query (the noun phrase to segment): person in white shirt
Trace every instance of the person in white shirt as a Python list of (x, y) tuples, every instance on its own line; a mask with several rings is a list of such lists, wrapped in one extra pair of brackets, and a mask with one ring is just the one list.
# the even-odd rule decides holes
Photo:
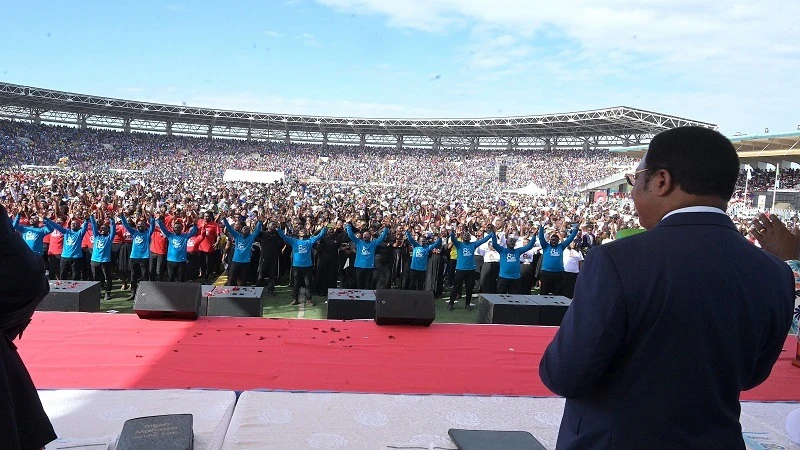
[(479, 284), (481, 293), (496, 293), (497, 279), (499, 272), (499, 263), (500, 255), (490, 244), (489, 245), (484, 255), (484, 263), (481, 271)]
[(564, 286), (562, 291), (562, 295), (571, 299), (574, 293), (574, 290), (581, 264), (584, 259), (583, 255), (577, 248), (577, 242), (573, 240), (563, 254), (563, 260), (565, 272)]
[[(476, 283), (474, 288), (475, 292), (481, 292), (480, 280), (480, 276), (482, 268), (484, 261), (484, 256), (490, 244), (488, 241), (482, 244), (476, 248), (474, 255), (476, 276)], [(486, 230), (482, 230), (481, 237), (485, 236), (490, 232)]]
[[(536, 282), (536, 268), (538, 261), (541, 256), (541, 246), (536, 242), (531, 250), (525, 252), (520, 255), (520, 259), (521, 265), (520, 269), (521, 273), (522, 291), (522, 295), (529, 295), (532, 293), (532, 289)], [(523, 238), (521, 243), (523, 247), (528, 244), (529, 240), (527, 237)], [(535, 235), (532, 239), (536, 239)]]

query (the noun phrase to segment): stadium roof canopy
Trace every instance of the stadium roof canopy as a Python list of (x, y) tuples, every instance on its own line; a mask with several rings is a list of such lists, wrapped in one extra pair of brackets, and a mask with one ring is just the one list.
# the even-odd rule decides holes
[(464, 119), (410, 119), (331, 117), (262, 113), (149, 103), (64, 92), (0, 82), (0, 117), (42, 123), (67, 124), (84, 128), (93, 127), (172, 134), (294, 142), (311, 142), (324, 144), (421, 146), (468, 148), (587, 148), (637, 145), (648, 142), (657, 132), (680, 126), (695, 125), (714, 129), (717, 125), (623, 106), (597, 110), (536, 116)]
[[(760, 163), (765, 163), (776, 165), (787, 162), (792, 162), (800, 164), (800, 130), (788, 132), (747, 135), (738, 135), (728, 136), (736, 149), (741, 163), (755, 167)], [(632, 156), (641, 157), (647, 149), (647, 144), (625, 148), (616, 148), (611, 150)]]
[[(754, 168), (759, 167), (763, 168), (763, 164), (785, 167), (787, 163), (795, 163), (800, 164), (800, 130), (791, 132), (756, 134), (758, 135), (736, 135), (728, 137), (736, 149), (739, 156), (740, 163), (749, 165)], [(623, 171), (600, 180), (595, 180), (578, 187), (579, 191), (603, 189), (628, 190)], [(630, 156), (641, 158), (647, 150), (648, 145), (640, 145), (624, 148), (614, 148), (610, 151), (623, 153)], [(631, 167), (632, 172), (635, 167)]]

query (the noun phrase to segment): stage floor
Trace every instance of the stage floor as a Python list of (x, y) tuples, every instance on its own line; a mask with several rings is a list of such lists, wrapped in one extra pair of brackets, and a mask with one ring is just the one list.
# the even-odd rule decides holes
[[(240, 396), (226, 435), (223, 448), (228, 450), (272, 448), (329, 448), (425, 450), (432, 449), (457, 449), (448, 436), (448, 430), (452, 428), (468, 429), (528, 431), (548, 449), (555, 449), (564, 406), (564, 398), (504, 397), (496, 396), (389, 395), (383, 394), (255, 392), (249, 390)], [(787, 414), (798, 407), (798, 403), (774, 403), (742, 402), (741, 424), (744, 433), (767, 437), (775, 447), (757, 447), (762, 448), (796, 448), (791, 442), (784, 426)]]
[[(46, 448), (74, 449), (77, 444), (106, 443), (111, 445), (92, 447), (113, 449), (126, 420), (144, 416), (166, 414), (193, 414), (194, 447), (199, 450), (286, 449), (318, 448), (364, 449), (451, 450), (456, 448), (448, 436), (448, 430), (454, 428), (528, 431), (548, 449), (555, 448), (564, 405), (564, 398), (442, 395), (418, 395), (245, 391), (237, 398), (233, 391), (219, 390), (40, 390), (40, 397), (60, 439)], [(746, 437), (758, 437), (758, 445), (749, 448), (797, 448), (791, 442), (784, 425), (787, 415), (800, 404), (779, 402), (742, 402), (741, 425)], [(765, 438), (773, 447), (764, 445)]]
[[(430, 327), (378, 326), (372, 321), (343, 321), (253, 318), (202, 317), (196, 321), (165, 321), (143, 320), (131, 314), (36, 312), (22, 339), (16, 342), (38, 389), (228, 389), (238, 391), (258, 389), (272, 390), (424, 394), (463, 394), (554, 397), (538, 377), (538, 364), (544, 350), (556, 331), (555, 327), (459, 324), (434, 324)], [(742, 400), (773, 401), (800, 401), (800, 370), (790, 365), (796, 349), (794, 338), (788, 336), (784, 351), (768, 380), (756, 389), (743, 393)]]
[[(39, 396), (59, 438), (56, 442), (49, 444), (47, 448), (98, 450), (104, 446), (91, 447), (88, 443), (107, 442), (113, 450), (126, 420), (141, 417), (169, 414), (191, 414), (193, 418), (194, 449), (199, 450), (219, 450), (223, 445), (237, 401), (236, 393), (232, 391), (214, 390), (185, 390), (166, 389), (154, 390), (39, 390)], [(77, 447), (80, 443), (87, 447)]]

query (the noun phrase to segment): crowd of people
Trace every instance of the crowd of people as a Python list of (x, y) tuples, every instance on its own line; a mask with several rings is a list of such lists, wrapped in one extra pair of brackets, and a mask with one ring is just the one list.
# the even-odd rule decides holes
[[(612, 195), (602, 202), (592, 202), (575, 190), (581, 184), (629, 169), (635, 159), (603, 150), (530, 150), (514, 151), (403, 149), (278, 143), (157, 135), (0, 121), (0, 198), (29, 242), (48, 259), (50, 278), (98, 279), (110, 293), (112, 276), (134, 295), (138, 280), (209, 280), (225, 271), (231, 284), (260, 283), (273, 292), (278, 275), (291, 272), (294, 302), (313, 302), (313, 295), (324, 295), (329, 287), (427, 289), (442, 297), (444, 286), (453, 286), (451, 298), (458, 298), (463, 284), (468, 306), (472, 292), (529, 293), (541, 277), (546, 291), (570, 295), (580, 258), (593, 246), (614, 240), (620, 230), (640, 226), (631, 199), (625, 194)], [(222, 181), (226, 169), (282, 172), (285, 177), (271, 184)], [(547, 196), (531, 196), (506, 192), (533, 183), (547, 190)], [(521, 270), (517, 281), (509, 282), (502, 263), (512, 257)], [(459, 261), (458, 245), (482, 240), (468, 255), (474, 264)], [(508, 182), (498, 183), (497, 166), (508, 166)], [(741, 217), (739, 230), (746, 234), (750, 217)], [(109, 236), (110, 248), (96, 249)], [(567, 273), (553, 280), (549, 272)], [(550, 253), (564, 259), (556, 264)], [(425, 262), (414, 256), (423, 251)], [(551, 235), (559, 240), (551, 247)]]
[[(653, 137), (645, 156), (625, 178), (634, 193), (596, 202), (570, 192), (570, 187), (589, 180), (568, 171), (590, 154), (599, 159), (591, 174), (614, 170), (614, 156), (596, 151), (563, 155), (555, 168), (552, 151), (529, 155), (515, 180), (538, 179), (550, 195), (531, 198), (507, 193), (479, 168), (500, 158), (477, 152), (447, 156), (440, 152), (426, 152), (277, 147), (255, 153), (227, 141), (228, 149), (175, 147), (199, 142), (191, 139), (116, 135), (113, 145), (101, 133), (6, 123), (0, 136), (0, 282), (4, 283), (1, 309), (0, 382), (0, 441), (10, 448), (40, 448), (57, 437), (13, 342), (27, 328), (35, 309), (49, 291), (43, 258), (49, 263), (51, 277), (72, 278), (93, 277), (109, 291), (114, 275), (135, 292), (138, 280), (208, 278), (225, 265), (231, 283), (246, 283), (251, 273), (271, 291), (282, 266), (291, 266), (293, 304), (314, 303), (313, 295), (328, 287), (427, 289), (441, 295), (444, 283), (452, 283), (449, 310), (464, 289), (466, 310), (470, 310), (473, 292), (524, 293), (538, 277), (541, 294), (575, 295), (538, 365), (539, 377), (549, 390), (565, 399), (556, 447), (566, 449), (605, 448), (743, 448), (740, 395), (766, 382), (785, 347), (789, 328), (797, 329), (797, 286), (800, 281), (800, 228), (771, 214), (737, 218), (749, 205), (735, 194), (741, 166), (736, 150), (727, 137), (703, 127), (679, 127)], [(219, 177), (222, 166), (259, 168), (264, 159), (291, 176), (267, 185), (223, 182)], [(25, 169), (22, 162), (48, 163), (82, 169)], [(607, 245), (602, 244), (642, 227), (647, 233)], [(587, 262), (580, 277), (567, 274), (580, 269), (583, 252)], [(741, 236), (746, 233), (763, 248), (759, 249)], [(325, 165), (313, 158), (324, 151)], [(128, 158), (137, 165), (117, 166)], [(404, 167), (408, 160), (420, 167)]]
[[(755, 168), (750, 172), (750, 179), (747, 180), (747, 174), (743, 171), (740, 175), (737, 184), (737, 189), (743, 189), (747, 181), (747, 188), (749, 192), (756, 191), (767, 191), (775, 188), (775, 170)], [(778, 189), (797, 189), (800, 184), (800, 169), (780, 169), (778, 176)]]

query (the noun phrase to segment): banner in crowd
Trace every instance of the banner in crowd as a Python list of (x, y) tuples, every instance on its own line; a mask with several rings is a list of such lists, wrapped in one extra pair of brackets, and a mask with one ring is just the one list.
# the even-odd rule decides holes
[(140, 170), (126, 169), (113, 168), (109, 169), (109, 171), (117, 173), (128, 173), (145, 174), (150, 172), (150, 170)]
[(763, 212), (766, 208), (766, 195), (759, 195), (757, 198), (757, 209)]
[(225, 173), (222, 180), (228, 182), (228, 181), (237, 182), (235, 181), (251, 182), (268, 184), (284, 179), (284, 172), (251, 171), (247, 170), (234, 170), (226, 169)]
[(22, 169), (47, 170), (71, 170), (69, 169), (71, 168), (62, 166), (44, 165), (22, 165), (21, 167)]
[(603, 191), (595, 191), (593, 196), (594, 202), (597, 202), (602, 203), (606, 202), (608, 196), (607, 192)]

